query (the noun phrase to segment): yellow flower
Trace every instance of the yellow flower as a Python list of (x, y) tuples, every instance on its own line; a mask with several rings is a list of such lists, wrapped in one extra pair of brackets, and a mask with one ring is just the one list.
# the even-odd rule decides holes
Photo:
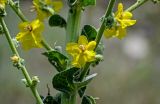
[(72, 62), (73, 66), (80, 68), (84, 66), (86, 62), (90, 62), (95, 60), (95, 57), (96, 53), (94, 51), (95, 45), (96, 47), (96, 42), (94, 41), (90, 41), (89, 43), (86, 37), (82, 35), (82, 36), (79, 37), (78, 43), (68, 43), (66, 47), (66, 51), (73, 57), (73, 61)]
[(3, 8), (1, 9), (5, 8), (5, 2), (6, 4), (7, 0), (0, 0), (0, 8)]
[(20, 31), (17, 35), (16, 38), (18, 42), (19, 40), (22, 44), (22, 48), (25, 50), (28, 50), (32, 48), (40, 48), (42, 47), (41, 42), (42, 39), (41, 34), (44, 29), (44, 26), (42, 22), (41, 23), (38, 19), (36, 20), (35, 20), (31, 22), (24, 22), (19, 24), (19, 27)]
[(114, 37), (119, 37), (117, 38), (121, 39), (126, 36), (126, 27), (134, 25), (136, 22), (136, 20), (131, 20), (132, 16), (132, 13), (127, 11), (123, 11), (123, 5), (124, 4), (120, 3), (118, 5), (118, 10), (115, 14), (115, 17), (114, 17), (117, 22), (116, 26), (113, 27), (109, 29), (106, 29), (104, 32), (105, 37), (107, 38)]
[(55, 12), (57, 12), (61, 9), (63, 5), (61, 0), (51, 1), (53, 0), (33, 0), (33, 3), (34, 7), (37, 12), (37, 18), (41, 20), (45, 20), (44, 19), (49, 17), (50, 16)]

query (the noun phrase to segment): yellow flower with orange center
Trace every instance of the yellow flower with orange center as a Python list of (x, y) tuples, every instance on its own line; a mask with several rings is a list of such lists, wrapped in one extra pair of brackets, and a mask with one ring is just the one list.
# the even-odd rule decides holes
[(20, 31), (17, 35), (16, 37), (17, 41), (21, 42), (22, 43), (22, 47), (24, 50), (28, 50), (32, 48), (40, 48), (42, 47), (41, 42), (42, 38), (41, 34), (44, 29), (44, 26), (42, 22), (37, 19), (31, 22), (23, 22), (19, 24), (19, 27)]
[(66, 50), (73, 58), (72, 65), (76, 67), (81, 68), (87, 63), (85, 62), (91, 62), (95, 60), (95, 57), (96, 53), (94, 51), (95, 45), (96, 47), (96, 43), (97, 42), (93, 41), (88, 42), (87, 38), (83, 35), (79, 37), (78, 43), (74, 43), (72, 42), (67, 44), (66, 49)]
[(61, 0), (53, 0), (55, 1), (49, 0), (33, 0), (33, 3), (34, 7), (37, 12), (37, 18), (40, 20), (44, 20), (44, 19), (49, 17), (50, 16), (55, 12), (57, 12), (62, 8), (63, 4)]
[(116, 22), (116, 26), (111, 27), (113, 28), (108, 29), (107, 28), (104, 32), (105, 37), (108, 38), (112, 37), (116, 37), (120, 39), (121, 39), (126, 36), (126, 28), (129, 26), (131, 26), (135, 24), (136, 22), (136, 20), (131, 20), (132, 16), (133, 17), (132, 13), (127, 11), (123, 11), (123, 5), (124, 4), (120, 3), (118, 4), (118, 8), (117, 12), (116, 12), (114, 17), (117, 23)]

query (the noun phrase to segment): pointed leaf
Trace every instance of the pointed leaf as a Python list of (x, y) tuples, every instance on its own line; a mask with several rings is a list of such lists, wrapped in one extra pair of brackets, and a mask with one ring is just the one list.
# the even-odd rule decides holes
[(85, 95), (82, 100), (82, 103), (80, 104), (96, 104), (96, 103), (95, 99), (91, 96), (89, 96)]
[(67, 62), (68, 58), (59, 52), (57, 51), (51, 51), (43, 53), (43, 55), (47, 56), (50, 63), (54, 66), (56, 67), (54, 68), (58, 69), (56, 70), (60, 72), (61, 71), (65, 70), (67, 66)]
[(82, 33), (81, 34), (86, 36), (89, 41), (91, 41), (95, 40), (96, 36), (97, 36), (97, 32), (95, 28), (89, 25), (85, 25), (82, 30)]
[(54, 88), (58, 90), (69, 94), (75, 91), (76, 89), (76, 87), (73, 82), (74, 76), (74, 74), (80, 69), (76, 68), (73, 67), (73, 68), (65, 70), (57, 74), (53, 77), (52, 83)]
[(78, 89), (82, 88), (89, 84), (93, 78), (98, 74), (96, 73), (91, 75), (90, 75), (85, 78), (82, 82), (74, 82)]

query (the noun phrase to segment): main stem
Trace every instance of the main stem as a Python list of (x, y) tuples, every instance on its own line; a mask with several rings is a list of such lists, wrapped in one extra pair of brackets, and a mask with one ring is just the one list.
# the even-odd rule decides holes
[(76, 42), (78, 38), (78, 37), (80, 34), (80, 28), (81, 18), (81, 14), (82, 10), (81, 12), (81, 6), (79, 5), (75, 5), (74, 7), (69, 10), (68, 15), (67, 25), (66, 32), (66, 44), (69, 42)]
[[(68, 13), (67, 25), (66, 30), (66, 40), (65, 44), (67, 45), (67, 43), (72, 42), (76, 42), (78, 38), (78, 37), (80, 34), (80, 30), (81, 16), (82, 10), (81, 5), (76, 4), (72, 7), (71, 7)], [(62, 94), (62, 99), (61, 104), (76, 104), (76, 96), (77, 92), (76, 92), (72, 95), (68, 95), (65, 93)]]
[[(27, 82), (27, 83), (29, 86), (34, 96), (35, 97), (38, 104), (43, 104), (42, 100), (41, 99), (39, 94), (38, 93), (37, 88), (36, 90), (35, 86), (32, 86), (32, 80), (29, 75), (26, 68), (23, 64), (20, 64), (20, 68)], [(20, 56), (13, 42), (12, 43), (12, 38), (11, 37), (8, 29), (3, 18), (0, 17), (0, 21), (2, 26), (7, 40), (12, 51), (12, 53), (20, 58)]]

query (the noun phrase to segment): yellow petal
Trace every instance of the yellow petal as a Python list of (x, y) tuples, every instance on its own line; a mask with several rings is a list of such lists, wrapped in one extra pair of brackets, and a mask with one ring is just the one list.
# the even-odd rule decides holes
[(131, 19), (133, 15), (132, 14), (131, 12), (123, 12), (123, 19)]
[(43, 25), (42, 21), (41, 23), (39, 19), (35, 19), (37, 20), (32, 21), (30, 25), (32, 26), (32, 30), (34, 31), (35, 29), (39, 29), (39, 31), (43, 31), (42, 28), (43, 30), (43, 26), (41, 25)]
[(116, 12), (122, 13), (123, 11), (123, 5), (124, 4), (120, 3), (118, 5), (118, 11)]
[(126, 27), (134, 25), (136, 22), (136, 20), (135, 20), (123, 19), (125, 20), (121, 20), (120, 23), (122, 28), (126, 28)]
[(28, 50), (32, 48), (40, 48), (43, 46), (37, 43), (35, 43), (35, 41), (32, 36), (31, 34), (27, 34), (22, 37), (21, 38), (19, 41), (22, 43), (22, 47), (24, 50)]
[(27, 31), (26, 27), (29, 25), (29, 22), (23, 22), (18, 25), (18, 26), (21, 32), (22, 31)]
[(107, 39), (112, 37), (116, 34), (116, 30), (115, 27), (110, 29), (105, 29), (104, 34), (104, 35)]
[(86, 47), (87, 50), (91, 50), (90, 51), (95, 49), (96, 43), (95, 41), (91, 41), (91, 43), (90, 41)]
[(66, 47), (66, 51), (73, 56), (80, 54), (81, 50), (80, 51), (79, 47), (77, 43), (68, 43)]
[(121, 39), (125, 37), (126, 35), (126, 29), (124, 28), (118, 27), (117, 32), (117, 34), (116, 34), (119, 39)]
[(21, 41), (22, 40), (24, 36), (28, 34), (28, 32), (19, 32), (16, 36), (16, 40), (19, 41)]
[(55, 1), (51, 4), (53, 5), (53, 10), (54, 8), (55, 12), (59, 12), (60, 10), (63, 6), (63, 5), (62, 1)]
[(88, 51), (88, 50), (84, 52), (86, 59), (87, 57), (86, 62), (90, 62), (95, 60), (95, 55), (97, 54), (93, 51)]
[(78, 45), (87, 45), (88, 43), (87, 37), (83, 35), (82, 34), (79, 38), (78, 43)]

